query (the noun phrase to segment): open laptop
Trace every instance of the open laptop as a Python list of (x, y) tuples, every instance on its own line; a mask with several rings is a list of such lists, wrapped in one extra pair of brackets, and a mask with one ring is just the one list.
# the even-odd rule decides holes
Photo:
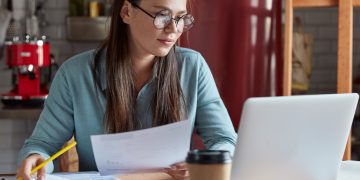
[(244, 106), (240, 124), (238, 131), (238, 138), (233, 160), (231, 176), (231, 180), (335, 180), (343, 155), (358, 101), (358, 94), (330, 94), (328, 95), (310, 95), (275, 97), (251, 98), (246, 101)]

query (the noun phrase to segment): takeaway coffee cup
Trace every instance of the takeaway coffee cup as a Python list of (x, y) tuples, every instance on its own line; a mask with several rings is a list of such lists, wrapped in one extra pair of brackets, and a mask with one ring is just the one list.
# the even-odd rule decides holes
[(231, 161), (231, 157), (229, 151), (213, 150), (193, 150), (189, 151), (186, 159), (187, 165), (189, 170), (190, 180), (230, 180)]

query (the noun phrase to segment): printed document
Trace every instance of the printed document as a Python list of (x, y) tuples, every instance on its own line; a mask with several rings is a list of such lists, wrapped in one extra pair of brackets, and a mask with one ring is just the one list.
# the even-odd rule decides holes
[(101, 175), (122, 174), (157, 171), (163, 168), (169, 167), (172, 164), (185, 161), (186, 155), (189, 150), (192, 131), (190, 120), (184, 120), (182, 121), (148, 129), (134, 131), (122, 133), (102, 135), (97, 135), (91, 136), (91, 140), (95, 159), (98, 169)]
[(343, 161), (341, 164), (338, 175), (337, 180), (359, 180), (360, 178), (360, 162), (358, 161)]
[[(97, 172), (85, 172), (67, 173), (62, 172), (60, 173), (46, 174), (45, 176), (45, 180), (120, 180), (122, 179), (112, 176), (99, 176), (101, 175)], [(15, 175), (11, 176), (12, 175), (4, 176), (0, 175), (0, 180), (16, 180), (16, 179)], [(37, 178), (32, 178), (35, 179)]]
[(61, 173), (47, 174), (46, 176), (46, 180), (121, 180), (117, 178), (112, 176), (99, 176), (101, 175), (97, 172), (78, 172), (74, 173)]

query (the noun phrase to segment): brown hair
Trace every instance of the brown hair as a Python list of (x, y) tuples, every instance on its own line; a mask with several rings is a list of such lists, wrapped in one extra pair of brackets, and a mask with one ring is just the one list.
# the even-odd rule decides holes
[[(105, 114), (105, 128), (106, 132), (111, 133), (130, 131), (139, 128), (139, 124), (137, 119), (135, 110), (136, 104), (136, 99), (137, 95), (135, 91), (134, 74), (130, 57), (128, 26), (122, 20), (120, 13), (122, 6), (125, 0), (114, 0), (112, 8), (110, 30), (107, 38), (95, 53), (95, 58), (93, 72), (96, 87), (100, 82), (99, 73), (96, 69), (100, 66), (101, 54), (106, 50), (106, 75), (107, 87), (105, 91), (105, 95), (107, 100)], [(178, 64), (176, 60), (175, 47), (173, 47), (165, 57), (156, 57), (154, 66), (156, 75), (154, 89), (153, 99), (151, 103), (152, 110), (153, 126), (156, 126), (178, 121), (184, 118), (185, 112), (185, 101), (183, 93), (181, 89), (179, 77)], [(141, 0), (129, 0), (133, 3), (139, 4)]]

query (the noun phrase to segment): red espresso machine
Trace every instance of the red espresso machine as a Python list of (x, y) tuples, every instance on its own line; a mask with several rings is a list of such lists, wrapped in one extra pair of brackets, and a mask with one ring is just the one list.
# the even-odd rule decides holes
[(24, 40), (20, 40), (19, 37), (14, 37), (13, 40), (5, 42), (5, 51), (6, 63), (9, 68), (12, 69), (12, 81), (13, 87), (10, 92), (1, 95), (1, 100), (5, 106), (28, 106), (33, 107), (42, 106), (48, 94), (48, 82), (50, 82), (50, 78), (43, 78), (45, 74), (49, 75), (52, 73), (44, 73), (43, 68), (49, 68), (51, 64), (50, 47), (49, 43), (46, 41), (46, 37), (44, 35), (40, 40), (34, 37), (26, 36)]

